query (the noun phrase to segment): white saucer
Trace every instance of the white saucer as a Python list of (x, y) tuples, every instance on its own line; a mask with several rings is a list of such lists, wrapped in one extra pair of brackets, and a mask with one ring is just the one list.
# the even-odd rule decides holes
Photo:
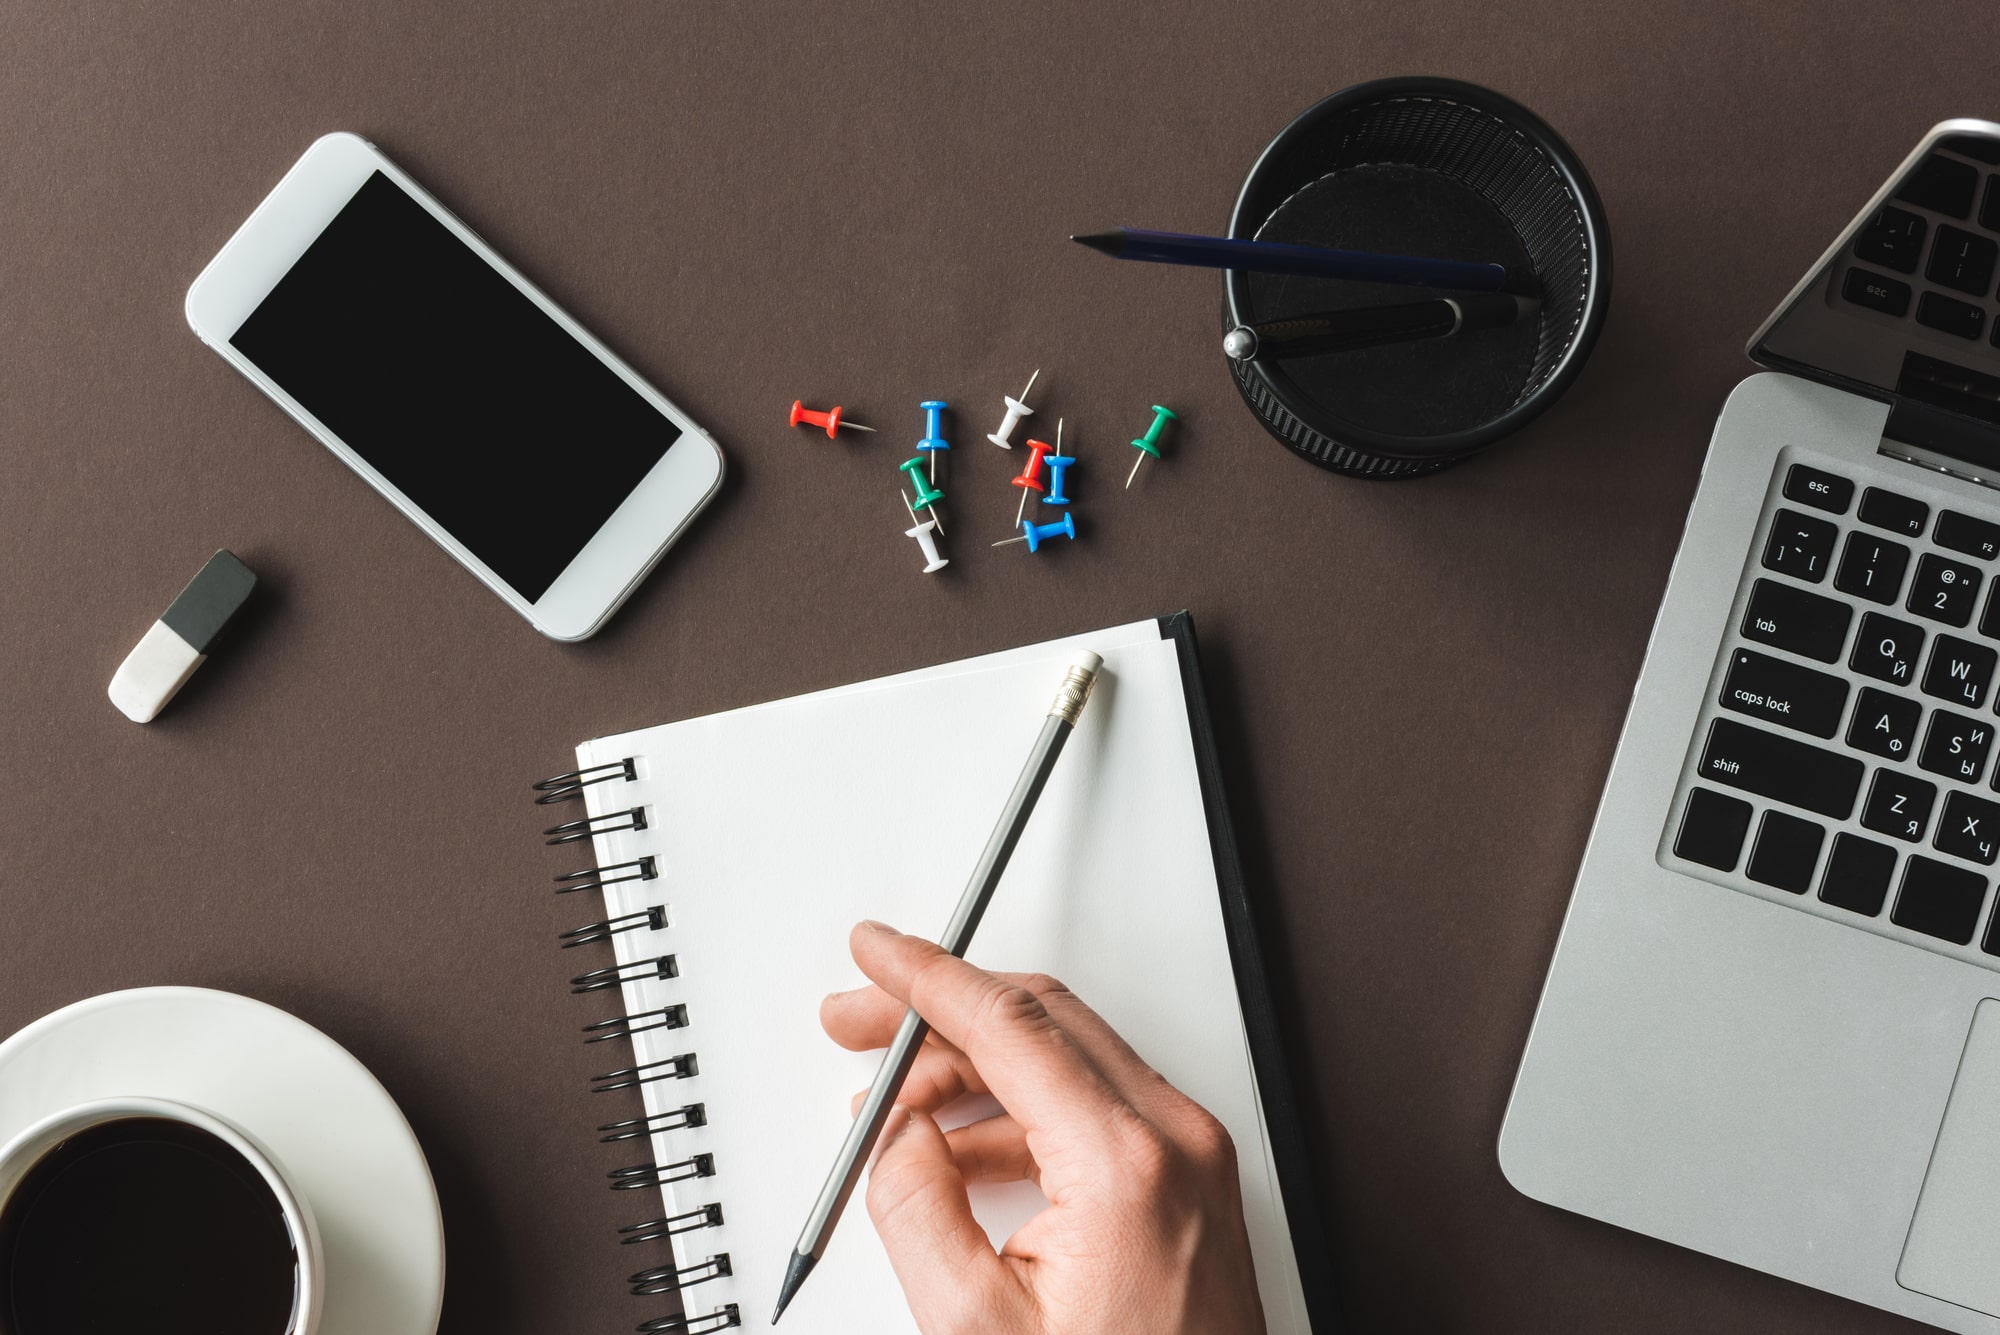
[(322, 1237), (327, 1284), (319, 1335), (435, 1335), (443, 1296), (444, 1242), (440, 1211), (427, 1163), (402, 1113), (372, 1074), (330, 1038), (285, 1011), (234, 994), (187, 987), (156, 987), (102, 994), (52, 1013), (0, 1043), (0, 1143), (63, 1108), (102, 1098), (137, 1095), (174, 1099), (212, 1111), (243, 1127), (272, 1152), (309, 1202)]

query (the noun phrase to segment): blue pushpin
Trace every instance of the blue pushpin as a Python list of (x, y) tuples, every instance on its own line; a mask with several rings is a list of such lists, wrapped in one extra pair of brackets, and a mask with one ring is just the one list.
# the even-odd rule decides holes
[(1068, 505), (1071, 499), (1066, 494), (1064, 488), (1066, 470), (1076, 462), (1075, 456), (1052, 455), (1045, 461), (1050, 473), (1050, 484), (1048, 492), (1042, 499), (1044, 504), (1055, 505)]
[(1074, 540), (1076, 536), (1076, 526), (1073, 512), (1066, 511), (1058, 521), (1043, 525), (1037, 525), (1024, 520), (1022, 524), (1023, 535), (998, 542), (992, 546), (1007, 545), (1018, 542), (1026, 542), (1031, 553), (1036, 552), (1043, 543), (1060, 536)]
[(920, 406), (926, 414), (925, 437), (918, 442), (916, 449), (929, 457), (929, 480), (934, 486), (936, 478), (936, 452), (947, 451), (952, 447), (941, 437), (941, 414), (949, 406), (947, 402), (939, 400), (922, 401)]

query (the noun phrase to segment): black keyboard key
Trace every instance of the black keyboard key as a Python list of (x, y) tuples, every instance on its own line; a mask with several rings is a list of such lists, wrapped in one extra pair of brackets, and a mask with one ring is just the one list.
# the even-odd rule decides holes
[(1698, 768), (1700, 777), (1841, 821), (1852, 813), (1865, 768), (1860, 760), (1727, 719), (1714, 719)]
[(1979, 624), (1979, 632), (1984, 636), (2000, 638), (2000, 585), (1996, 585), (1994, 593), (1988, 598), (1986, 607)]
[(2000, 525), (1948, 510), (1940, 511), (1933, 539), (1938, 545), (1986, 560), (2000, 556)]
[(1741, 629), (1744, 638), (1829, 664), (1839, 658), (1853, 614), (1851, 606), (1792, 586), (1760, 578), (1754, 585)]
[(1980, 225), (1990, 231), (2000, 232), (2000, 175), (1989, 176), (1983, 195), (1979, 217)]
[(1927, 221), (1918, 214), (1886, 205), (1881, 208), (1853, 242), (1856, 258), (1910, 275), (1916, 271), (1928, 229)]
[(1833, 553), (1838, 529), (1829, 521), (1781, 509), (1774, 518), (1763, 561), (1766, 568), (1812, 583), (1818, 583), (1824, 578)]
[(1803, 464), (1793, 464), (1788, 471), (1782, 492), (1787, 499), (1836, 514), (1843, 514), (1851, 503), (1855, 485), (1849, 480)]
[(1796, 894), (1804, 894), (1810, 887), (1825, 832), (1821, 825), (1773, 809), (1764, 814), (1746, 870), (1748, 879)]
[(1850, 266), (1843, 281), (1842, 294), (1850, 303), (1897, 318), (1908, 313), (1912, 292), (1910, 284), (1855, 266)]
[(1892, 760), (1905, 761), (1911, 757), (1922, 708), (1915, 700), (1870, 688), (1862, 688), (1847, 736), (1848, 745)]
[(1941, 634), (1936, 639), (1921, 687), (1925, 694), (1950, 701), (1962, 707), (1977, 709), (1983, 702), (1999, 656), (1993, 648)]
[(1868, 829), (1911, 842), (1921, 841), (1938, 790), (1930, 782), (1892, 770), (1877, 769), (1864, 806), (1861, 822)]
[(1933, 153), (1911, 172), (1896, 193), (1895, 198), (1912, 205), (1962, 219), (1970, 214), (1980, 174), (1974, 166)]
[(1925, 291), (1919, 300), (1916, 312), (1916, 320), (1924, 326), (1965, 339), (1977, 339), (1983, 331), (1985, 323), (1985, 313), (1982, 307), (1947, 297), (1935, 292)]
[(1897, 599), (1909, 561), (1909, 547), (1868, 533), (1854, 530), (1846, 539), (1834, 584), (1840, 591), (1884, 605), (1893, 604)]
[(1920, 767), (1964, 783), (1977, 783), (1992, 741), (1992, 726), (1986, 721), (1968, 718), (1940, 709), (1933, 711), (1919, 760)]
[(1750, 803), (1698, 787), (1690, 792), (1681, 827), (1673, 848), (1678, 857), (1723, 871), (1732, 871), (1736, 866), (1749, 824), (1752, 810)]
[(1881, 488), (1870, 487), (1864, 491), (1858, 515), (1862, 522), (1910, 537), (1920, 537), (1923, 533), (1930, 512), (1927, 504)]
[(1946, 224), (1940, 225), (1925, 273), (1929, 281), (1978, 297), (1985, 296), (1992, 285), (1996, 259), (2000, 259), (2000, 244), (1990, 238)]
[(1926, 633), (1918, 626), (1875, 613), (1864, 613), (1850, 660), (1850, 667), (1861, 674), (1897, 685), (1907, 685), (1912, 683)]
[(1982, 577), (1981, 571), (1976, 567), (1930, 553), (1920, 556), (1907, 603), (1907, 610), (1924, 617), (1960, 627), (1965, 626), (1971, 619)]
[(1822, 738), (1831, 738), (1837, 733), (1848, 693), (1848, 684), (1844, 679), (1749, 650), (1736, 650), (1725, 679), (1719, 703), (1727, 709)]
[[(1996, 913), (1990, 920), (1982, 943), (1982, 948), (1987, 954), (2000, 955), (2000, 913)], [(1989, 189), (1989, 197), (1994, 193)]]
[(1959, 791), (1949, 791), (1946, 797), (1933, 845), (1939, 851), (1985, 865), (1992, 865), (2000, 847), (2000, 804)]
[(1913, 855), (1907, 863), (1890, 919), (1899, 925), (1961, 946), (1972, 941), (1987, 889), (1986, 879), (1969, 870)]
[(1878, 915), (1886, 898), (1897, 854), (1892, 847), (1847, 833), (1836, 835), (1819, 891), (1819, 898), (1826, 903), (1866, 916)]

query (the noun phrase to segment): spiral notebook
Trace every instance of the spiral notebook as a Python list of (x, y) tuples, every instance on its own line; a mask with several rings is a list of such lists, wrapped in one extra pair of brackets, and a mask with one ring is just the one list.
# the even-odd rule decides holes
[[(558, 889), (602, 895), (603, 918), (564, 935), (580, 962), (571, 989), (603, 1002), (587, 1030), (608, 1112), (600, 1138), (631, 1151), (606, 1163), (612, 1186), (635, 1200), (625, 1241), (633, 1291), (658, 1304), (641, 1329), (668, 1333), (767, 1328), (786, 1258), (849, 1124), (849, 1095), (867, 1085), (880, 1055), (845, 1053), (817, 1025), (820, 997), (863, 982), (845, 951), (848, 928), (864, 916), (930, 936), (942, 929), (1034, 738), (1071, 651), (1086, 647), (1103, 654), (1107, 669), (1030, 822), (967, 958), (987, 968), (1054, 973), (1106, 1017), (1152, 1065), (1222, 1120), (1234, 1138), (1263, 1307), (1271, 1335), (1336, 1331), (1329, 1275), (1298, 1123), (1217, 774), (1190, 618), (1184, 613), (869, 683), (599, 739), (578, 747), (576, 772), (537, 785), (546, 804), (582, 798), (583, 812), (545, 832), (548, 842), (593, 849), (597, 866), (558, 877)], [(808, 1335), (915, 1331), (887, 1257), (858, 1197), (783, 1326)], [(1045, 1203), (1031, 1184), (973, 1187), (974, 1211), (997, 1244)], [(995, 1110), (971, 1100), (940, 1119), (951, 1126)]]

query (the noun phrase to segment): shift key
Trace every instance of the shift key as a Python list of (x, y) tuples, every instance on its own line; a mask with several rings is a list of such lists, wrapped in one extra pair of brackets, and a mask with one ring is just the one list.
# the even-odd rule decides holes
[(1714, 719), (1699, 765), (1701, 778), (1839, 820), (1850, 817), (1866, 767), (1859, 760), (1728, 719)]
[(1843, 679), (1759, 653), (1741, 650), (1734, 651), (1719, 702), (1726, 709), (1823, 738), (1830, 738), (1837, 732), (1849, 691), (1848, 683)]

